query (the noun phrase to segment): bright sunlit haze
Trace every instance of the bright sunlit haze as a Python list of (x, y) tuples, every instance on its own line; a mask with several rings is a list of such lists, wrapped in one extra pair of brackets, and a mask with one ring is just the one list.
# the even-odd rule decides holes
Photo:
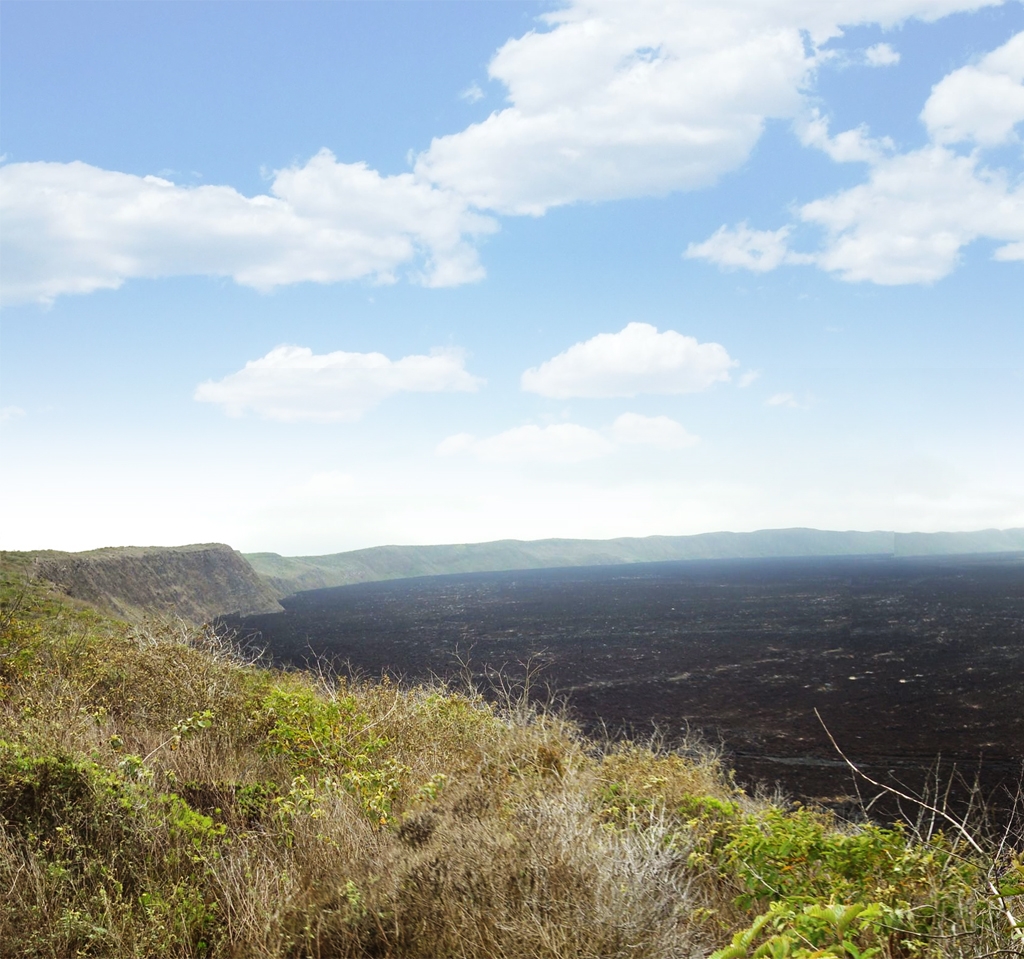
[(0, 143), (0, 435), (4, 549), (226, 542), (240, 550), (311, 556), (371, 546), (561, 537), (599, 538), (791, 527), (923, 531), (1024, 527), (1024, 2), (1001, 0), (578, 0), (566, 3), (38, 3), (7, 0), (1, 10), (2, 139)]

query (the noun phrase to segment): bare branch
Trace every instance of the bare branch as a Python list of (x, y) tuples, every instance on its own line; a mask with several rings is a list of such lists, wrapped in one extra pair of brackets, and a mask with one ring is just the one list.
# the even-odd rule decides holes
[[(855, 774), (876, 787), (917, 805), (921, 808), (940, 817), (954, 827), (957, 831), (978, 854), (984, 855), (984, 851), (964, 824), (945, 810), (871, 778), (846, 756), (822, 718), (816, 707), (814, 712), (826, 734), (839, 755), (847, 765)], [(1009, 907), (1005, 898), (990, 877), (986, 877), (985, 883), (994, 899), (998, 902), (1015, 938), (1022, 935), (1019, 921)]]

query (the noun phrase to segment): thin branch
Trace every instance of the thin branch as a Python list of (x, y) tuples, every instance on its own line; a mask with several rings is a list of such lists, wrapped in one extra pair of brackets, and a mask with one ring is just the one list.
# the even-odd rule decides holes
[[(953, 826), (957, 831), (979, 855), (984, 855), (984, 851), (963, 823), (942, 809), (876, 780), (866, 774), (846, 756), (822, 718), (816, 707), (814, 712), (831, 743), (845, 763), (855, 774), (871, 784), (937, 815)], [(1020, 923), (1008, 906), (1006, 899), (992, 881), (990, 877), (986, 876), (985, 883), (991, 894), (999, 904), (1002, 912), (1006, 918), (1015, 937), (1021, 934)]]

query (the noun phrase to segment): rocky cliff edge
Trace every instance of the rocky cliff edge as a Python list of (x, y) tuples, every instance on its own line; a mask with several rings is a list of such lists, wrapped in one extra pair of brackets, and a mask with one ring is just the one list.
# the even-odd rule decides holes
[(270, 589), (241, 554), (224, 544), (200, 544), (176, 547), (117, 547), (74, 553), (46, 551), (33, 554), (34, 575), (52, 582), (69, 596), (91, 603), (122, 618), (135, 619), (148, 615), (169, 615), (197, 623), (210, 621), (220, 615), (276, 612), (282, 609)]

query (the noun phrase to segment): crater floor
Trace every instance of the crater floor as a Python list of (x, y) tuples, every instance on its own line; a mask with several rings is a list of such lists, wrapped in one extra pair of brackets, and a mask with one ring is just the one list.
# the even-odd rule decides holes
[[(777, 782), (798, 798), (831, 799), (854, 792), (852, 779), (815, 715), (816, 709), (847, 755), (875, 777), (919, 791), (927, 785), (945, 787), (953, 768), (970, 781), (978, 777), (987, 800), (998, 802), (1019, 784), (1024, 753), (1024, 556), (905, 559), (874, 557), (802, 560), (710, 561), (455, 575), (349, 586), (300, 593), (283, 601), (286, 612), (232, 621), (245, 634), (257, 632), (275, 660), (296, 665), (318, 657), (373, 677), (385, 671), (412, 681), (456, 674), (463, 660), (483, 684), (494, 668), (520, 675), (526, 661), (541, 667), (540, 679), (563, 696), (583, 725), (649, 734), (655, 724), (672, 744), (689, 725), (723, 742), (742, 782)], [(880, 807), (889, 817), (901, 814), (891, 803)], [(966, 792), (956, 786), (952, 797), (963, 801)], [(865, 801), (876, 791), (864, 785)]]

